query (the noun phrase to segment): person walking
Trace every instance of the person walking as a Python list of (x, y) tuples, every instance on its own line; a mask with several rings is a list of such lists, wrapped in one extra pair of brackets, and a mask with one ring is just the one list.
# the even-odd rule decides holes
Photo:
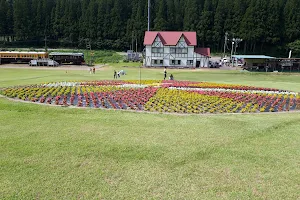
[(164, 80), (166, 80), (167, 75), (167, 71), (165, 66), (164, 71)]
[(117, 73), (115, 69), (114, 72), (114, 79), (117, 79)]
[(93, 73), (94, 75), (96, 70), (94, 66), (93, 68)]

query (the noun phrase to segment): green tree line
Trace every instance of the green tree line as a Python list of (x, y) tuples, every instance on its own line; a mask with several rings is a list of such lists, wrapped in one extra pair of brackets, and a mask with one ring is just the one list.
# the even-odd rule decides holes
[[(84, 48), (89, 40), (92, 44), (93, 48), (122, 50), (129, 49), (137, 39), (139, 51), (143, 48), (143, 37), (147, 27), (147, 0), (0, 0), (0, 34), (3, 43), (5, 36), (12, 36), (15, 44), (19, 44), (42, 45), (46, 37), (49, 45), (70, 46)], [(151, 0), (151, 30), (180, 31), (197, 31), (199, 46), (211, 47), (213, 51), (222, 52), (225, 32), (229, 33), (229, 39), (235, 37), (242, 38), (243, 42), (238, 46), (238, 51), (246, 53), (284, 53), (288, 51), (288, 44), (295, 42), (300, 38), (300, 0)]]

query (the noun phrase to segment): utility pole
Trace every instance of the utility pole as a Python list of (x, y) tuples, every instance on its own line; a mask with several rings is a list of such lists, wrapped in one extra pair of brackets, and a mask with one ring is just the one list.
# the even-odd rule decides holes
[(228, 38), (228, 32), (226, 32), (225, 35), (224, 47), (223, 58), (225, 57), (227, 44)]
[(139, 83), (141, 86), (141, 71), (142, 65), (140, 65), (139, 70)]
[(45, 51), (47, 52), (48, 51), (47, 46), (47, 38), (46, 34), (44, 39), (45, 43)]
[(150, 6), (151, 8), (150, 0), (148, 0), (148, 29), (146, 30), (150, 31)]
[(130, 50), (134, 51), (134, 31), (132, 31), (131, 45), (132, 49)]
[(92, 65), (92, 60), (91, 47), (91, 43), (90, 39), (86, 39), (87, 42), (86, 47), (89, 51), (90, 53), (90, 58), (89, 65)]
[[(135, 53), (136, 58), (139, 58), (138, 49), (138, 41), (136, 36), (136, 55)], [(140, 64), (139, 71), (139, 83), (141, 86), (141, 67), (142, 67)], [(139, 63), (139, 59), (137, 59), (138, 61)]]
[(235, 46), (234, 56), (236, 54), (236, 50), (238, 46), (239, 43), (243, 41), (243, 39), (238, 38), (234, 38)]
[(233, 38), (231, 52), (231, 57), (232, 63), (232, 67), (234, 67), (234, 61), (233, 56), (233, 52), (235, 41), (234, 43), (235, 38)]
[(47, 43), (47, 33), (48, 21), (46, 21), (46, 25), (44, 31), (44, 37), (45, 35), (44, 39), (45, 47), (45, 51), (48, 52)]
[(138, 52), (138, 48), (137, 37), (136, 40), (136, 54)]
[[(234, 67), (233, 51), (233, 47), (235, 49), (234, 52), (234, 56), (236, 53), (236, 51), (238, 44), (239, 43), (243, 41), (243, 39), (237, 38), (233, 38), (232, 41), (232, 48), (231, 53), (232, 63), (232, 67)], [(236, 68), (237, 70), (237, 67)]]

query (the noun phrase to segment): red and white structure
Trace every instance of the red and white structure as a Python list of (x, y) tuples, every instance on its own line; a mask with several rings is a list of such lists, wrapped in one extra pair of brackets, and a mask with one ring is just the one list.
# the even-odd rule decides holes
[(191, 68), (208, 67), (209, 63), (210, 53), (210, 48), (196, 48), (197, 44), (197, 39), (196, 32), (177, 32), (165, 31), (161, 32), (151, 31), (146, 31), (145, 34), (144, 43), (145, 49), (144, 66), (149, 67), (163, 67), (186, 68)]

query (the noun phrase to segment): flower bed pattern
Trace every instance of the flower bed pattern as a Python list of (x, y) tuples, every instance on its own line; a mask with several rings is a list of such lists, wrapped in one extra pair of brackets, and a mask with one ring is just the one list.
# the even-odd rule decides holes
[(275, 89), (225, 84), (200, 82), (178, 81), (160, 81), (148, 80), (142, 81), (131, 80), (127, 81), (86, 81), (82, 82), (78, 81), (69, 82), (49, 83), (20, 87), (8, 88), (0, 92), (10, 98), (20, 99), (26, 101), (49, 104), (70, 106), (113, 109), (136, 110), (142, 111), (197, 114), (202, 113), (247, 113), (270, 112), (276, 112), (300, 110), (300, 97), (299, 93)]

